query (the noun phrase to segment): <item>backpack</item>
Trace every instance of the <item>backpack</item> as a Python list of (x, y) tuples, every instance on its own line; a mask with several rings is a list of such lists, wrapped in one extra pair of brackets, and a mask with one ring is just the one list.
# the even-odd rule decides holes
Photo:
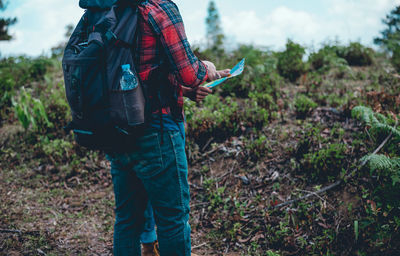
[[(143, 131), (146, 123), (146, 86), (141, 83), (135, 68), (135, 52), (138, 23), (138, 0), (80, 0), (79, 5), (86, 10), (71, 36), (64, 52), (62, 63), (65, 84), (66, 96), (71, 110), (72, 120), (64, 129), (67, 133), (73, 131), (77, 144), (91, 149), (110, 151), (123, 150), (131, 146), (133, 139)], [(136, 88), (129, 90), (122, 90), (120, 84), (122, 72), (122, 66), (128, 64), (138, 84)]]

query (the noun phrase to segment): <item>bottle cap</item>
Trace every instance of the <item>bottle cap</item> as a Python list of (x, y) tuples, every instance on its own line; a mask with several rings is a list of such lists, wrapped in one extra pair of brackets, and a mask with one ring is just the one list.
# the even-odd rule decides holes
[(122, 68), (122, 70), (129, 70), (130, 68), (130, 64), (126, 64), (121, 66)]

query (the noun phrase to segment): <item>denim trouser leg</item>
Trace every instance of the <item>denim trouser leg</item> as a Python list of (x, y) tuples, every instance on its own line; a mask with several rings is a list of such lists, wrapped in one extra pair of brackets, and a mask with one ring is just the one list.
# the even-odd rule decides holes
[[(115, 163), (129, 160), (122, 165), (127, 167), (129, 173), (136, 174), (143, 185), (139, 186), (135, 183), (130, 184), (125, 181), (120, 181), (125, 186), (129, 186), (131, 190), (135, 190), (137, 197), (123, 200), (124, 195), (118, 198), (116, 194), (116, 228), (118, 227), (117, 223), (122, 223), (118, 219), (120, 215), (117, 213), (125, 208), (131, 208), (133, 212), (129, 221), (131, 229), (122, 229), (123, 234), (118, 237), (127, 237), (132, 236), (132, 254), (124, 253), (125, 247), (121, 249), (115, 248), (115, 252), (123, 252), (115, 255), (137, 255), (139, 236), (143, 230), (143, 226), (132, 225), (143, 220), (144, 211), (147, 205), (147, 196), (149, 198), (154, 211), (161, 256), (188, 256), (191, 252), (189, 217), (189, 188), (187, 178), (187, 165), (183, 139), (180, 131), (164, 131), (162, 141), (160, 132), (152, 132), (140, 138), (137, 143), (137, 150), (127, 154), (121, 154), (113, 153), (110, 158), (112, 163), (113, 180), (116, 173), (127, 171), (114, 169)], [(122, 208), (118, 208), (120, 201), (125, 201)], [(115, 241), (115, 246), (122, 246), (120, 242)], [(120, 185), (114, 183), (114, 187), (122, 186)], [(128, 205), (136, 205), (136, 207), (131, 207)], [(137, 202), (142, 200), (141, 205)], [(138, 186), (133, 189), (132, 186)], [(116, 189), (117, 192), (122, 189)]]
[[(145, 212), (145, 218), (144, 229), (141, 235), (140, 234), (140, 239), (141, 243), (152, 243), (156, 241), (157, 241), (157, 237), (155, 227), (154, 213), (151, 204), (150, 200), (149, 202)], [(178, 125), (179, 130), (183, 138), (184, 144), (185, 142), (185, 129), (184, 122), (179, 122)]]
[(156, 241), (157, 237), (155, 227), (155, 223), (153, 209), (151, 205), (150, 201), (149, 201), (146, 209), (144, 214), (145, 220), (143, 232), (141, 233), (140, 238), (141, 243), (152, 243)]
[(114, 226), (114, 255), (118, 256), (129, 255), (141, 255), (141, 250), (139, 237), (143, 229), (144, 217), (144, 213), (148, 201), (146, 192), (142, 183), (136, 175), (137, 174), (129, 169), (129, 157), (123, 156), (119, 157), (119, 161), (112, 161), (111, 168), (112, 179), (114, 187), (115, 199), (116, 205), (115, 210), (116, 220)]

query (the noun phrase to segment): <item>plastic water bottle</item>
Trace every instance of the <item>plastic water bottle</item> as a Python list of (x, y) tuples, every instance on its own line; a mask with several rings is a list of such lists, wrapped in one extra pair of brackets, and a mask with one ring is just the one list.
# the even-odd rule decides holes
[(138, 86), (138, 82), (136, 77), (133, 73), (130, 68), (130, 64), (126, 64), (121, 66), (122, 68), (122, 76), (120, 81), (121, 89), (125, 91), (127, 90), (131, 90), (137, 87)]

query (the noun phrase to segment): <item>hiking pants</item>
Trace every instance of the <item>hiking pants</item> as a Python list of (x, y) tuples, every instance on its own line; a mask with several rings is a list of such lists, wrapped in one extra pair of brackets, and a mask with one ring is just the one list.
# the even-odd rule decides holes
[(116, 218), (114, 228), (114, 255), (141, 255), (140, 237), (144, 227), (144, 215), (149, 199), (153, 208), (155, 220), (157, 225), (157, 233), (160, 249), (160, 255), (165, 256), (189, 256), (191, 252), (189, 217), (189, 202), (190, 198), (187, 177), (188, 170), (184, 146), (184, 140), (180, 131), (165, 131), (161, 134), (159, 130), (150, 130), (135, 143), (136, 149), (128, 153), (109, 153), (107, 157), (111, 163), (111, 171), (114, 188), (116, 206), (115, 210)]
[(142, 232), (140, 236), (140, 240), (142, 244), (151, 243), (157, 241), (157, 237), (156, 233), (154, 215), (153, 209), (149, 199), (147, 207), (144, 213), (144, 227)]

